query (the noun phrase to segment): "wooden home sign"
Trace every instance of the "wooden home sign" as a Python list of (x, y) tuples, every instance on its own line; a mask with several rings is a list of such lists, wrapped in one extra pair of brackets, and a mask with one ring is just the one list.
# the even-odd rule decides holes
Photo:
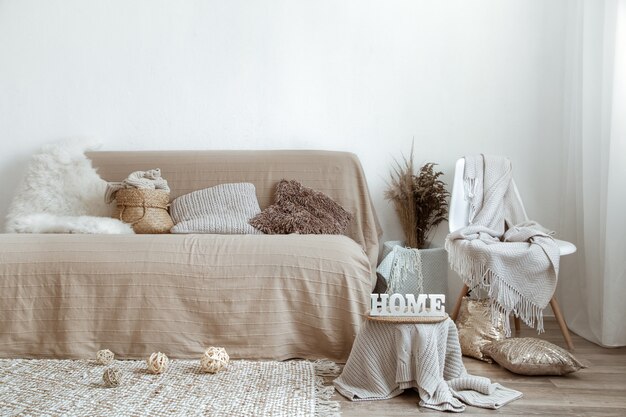
[(442, 317), (446, 316), (445, 307), (445, 294), (419, 294), (416, 300), (415, 294), (379, 294), (375, 293), (371, 295), (371, 305), (370, 316), (376, 316), (431, 317)]

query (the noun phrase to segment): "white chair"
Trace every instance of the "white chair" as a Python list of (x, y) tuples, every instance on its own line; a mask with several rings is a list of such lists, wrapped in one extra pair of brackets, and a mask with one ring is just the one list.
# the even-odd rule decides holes
[[(464, 196), (463, 176), (464, 172), (465, 159), (461, 158), (456, 162), (455, 171), (449, 209), (449, 227), (450, 233), (468, 225), (469, 205)], [(569, 350), (574, 349), (570, 334), (555, 296), (550, 300), (550, 304)], [(559, 246), (561, 256), (571, 254), (576, 251), (576, 246), (569, 242), (556, 239), (555, 240)], [(456, 321), (461, 305), (462, 298), (468, 293), (469, 288), (465, 283), (454, 307), (451, 318)], [(515, 316), (515, 328), (516, 332), (520, 330), (520, 319)], [(520, 202), (522, 201), (516, 186), (513, 181), (513, 189)], [(526, 213), (522, 206), (526, 218)]]

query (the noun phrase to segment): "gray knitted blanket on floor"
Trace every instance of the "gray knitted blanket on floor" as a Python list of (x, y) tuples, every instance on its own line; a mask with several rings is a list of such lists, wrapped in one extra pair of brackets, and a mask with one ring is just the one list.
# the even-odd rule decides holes
[(496, 409), (522, 396), (521, 392), (506, 388), (497, 383), (493, 383), (487, 378), (467, 374), (463, 364), (456, 326), (449, 318), (439, 323), (431, 324), (396, 324), (367, 321), (357, 336), (352, 351), (341, 375), (334, 382), (336, 389), (343, 395), (353, 401), (389, 399), (400, 394), (406, 389), (416, 389), (420, 397), (420, 406), (442, 411), (463, 412), (466, 404), (479, 407)]
[[(506, 158), (487, 155), (465, 157), (464, 187), (466, 200), (469, 204), (469, 226), (448, 234), (445, 246), (448, 252), (450, 267), (458, 273), (470, 288), (486, 288), (491, 301), (492, 319), (497, 319), (499, 312), (518, 315), (530, 328), (536, 325), (539, 332), (543, 331), (543, 309), (548, 305), (556, 288), (560, 256), (558, 246), (546, 230), (538, 224), (527, 220), (522, 204), (513, 188), (511, 162)], [(509, 321), (505, 319), (505, 333), (510, 336)]]

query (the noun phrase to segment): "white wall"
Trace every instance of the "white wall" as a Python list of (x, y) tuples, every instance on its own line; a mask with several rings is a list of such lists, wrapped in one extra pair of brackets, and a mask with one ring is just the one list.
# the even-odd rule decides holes
[[(105, 149), (201, 149), (308, 148), (350, 150), (360, 156), (387, 239), (402, 237), (395, 214), (382, 196), (393, 158), (408, 152), (415, 137), (416, 162), (438, 161), (450, 180), (454, 161), (463, 154), (479, 152), (505, 154), (513, 159), (518, 184), (530, 214), (550, 228), (558, 225), (559, 186), (557, 182), (560, 161), (564, 22), (566, 1), (470, 1), (362, 0), (324, 1), (269, 0), (247, 1), (172, 1), (0, 0), (0, 218), (4, 216), (29, 155), (45, 143), (69, 136), (94, 136), (101, 139)], [(436, 240), (441, 243), (444, 232), (442, 227)]]

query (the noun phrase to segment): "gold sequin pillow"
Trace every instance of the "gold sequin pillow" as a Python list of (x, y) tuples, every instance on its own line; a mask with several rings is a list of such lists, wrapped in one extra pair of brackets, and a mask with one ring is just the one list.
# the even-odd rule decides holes
[(490, 358), (481, 351), (482, 347), (494, 341), (504, 340), (505, 336), (503, 326), (504, 315), (500, 312), (496, 326), (492, 326), (491, 315), (488, 299), (480, 300), (471, 299), (465, 296), (462, 301), (461, 308), (456, 323), (458, 329), (459, 339), (463, 355), (486, 361), (491, 363)]
[(544, 340), (529, 337), (527, 338), (513, 338), (488, 344), (484, 346), (482, 350), (484, 354), (489, 356), (503, 367), (514, 373), (524, 375), (563, 375), (574, 372), (586, 367), (582, 364), (570, 353), (562, 348)]

